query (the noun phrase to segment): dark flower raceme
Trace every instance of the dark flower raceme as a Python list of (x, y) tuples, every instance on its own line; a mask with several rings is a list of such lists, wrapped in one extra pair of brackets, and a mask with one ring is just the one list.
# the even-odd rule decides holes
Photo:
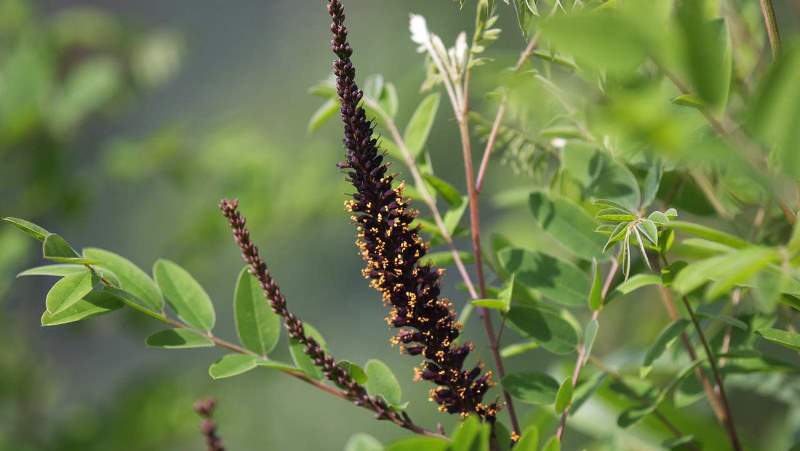
[(357, 227), (357, 244), (367, 265), (362, 273), (382, 295), (384, 301), (391, 309), (386, 322), (400, 330), (392, 340), (409, 354), (423, 356), (425, 360), (417, 370), (417, 377), (437, 384), (429, 395), (443, 411), (465, 415), (472, 413), (490, 421), (494, 419), (497, 409), (496, 404), (484, 404), (481, 399), (492, 384), (490, 372), (483, 372), (480, 365), (467, 369), (463, 369), (465, 360), (472, 348), (471, 344), (455, 344), (461, 328), (449, 300), (441, 297), (439, 287), (442, 270), (419, 263), (427, 250), (427, 245), (420, 236), (418, 228), (411, 225), (416, 215), (403, 195), (403, 184), (393, 188), (393, 175), (387, 173), (387, 164), (373, 134), (373, 125), (360, 105), (362, 93), (355, 82), (355, 70), (351, 61), (352, 49), (347, 39), (343, 8), (339, 0), (328, 0), (328, 11), (333, 19), (331, 48), (338, 58), (333, 64), (344, 127), (345, 162), (340, 163), (356, 191), (346, 205)]
[(428, 433), (413, 422), (405, 412), (392, 409), (382, 398), (369, 396), (364, 386), (356, 382), (342, 366), (338, 365), (335, 359), (326, 352), (314, 338), (307, 335), (302, 321), (288, 310), (286, 299), (271, 275), (255, 244), (251, 240), (249, 231), (246, 226), (246, 219), (238, 212), (238, 200), (221, 200), (220, 208), (230, 225), (234, 238), (242, 253), (243, 258), (249, 266), (251, 274), (256, 277), (274, 312), (281, 316), (289, 337), (303, 345), (304, 353), (311, 358), (316, 366), (322, 369), (326, 378), (344, 390), (342, 396), (355, 404), (373, 411), (378, 419), (390, 421), (402, 427), (418, 433)]

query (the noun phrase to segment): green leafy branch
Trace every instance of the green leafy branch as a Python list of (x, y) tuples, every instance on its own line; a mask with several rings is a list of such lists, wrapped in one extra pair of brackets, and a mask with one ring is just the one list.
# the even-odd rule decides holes
[[(46, 309), (42, 316), (42, 326), (64, 325), (108, 313), (126, 307), (171, 327), (147, 336), (146, 345), (166, 349), (185, 349), (207, 347), (218, 347), (231, 352), (209, 366), (209, 375), (215, 379), (237, 376), (259, 367), (272, 368), (302, 381), (341, 399), (352, 400), (347, 390), (325, 384), (317, 363), (308, 357), (303, 346), (291, 340), (290, 349), (294, 365), (270, 359), (269, 354), (276, 346), (280, 336), (281, 318), (269, 308), (258, 282), (246, 267), (240, 272), (234, 293), (234, 309), (237, 332), (241, 345), (217, 337), (212, 332), (215, 322), (213, 303), (201, 285), (183, 268), (167, 260), (158, 260), (154, 265), (152, 278), (127, 259), (111, 252), (94, 248), (86, 248), (81, 255), (62, 237), (26, 220), (6, 216), (4, 220), (42, 242), (43, 258), (56, 263), (23, 271), (19, 276), (52, 276), (59, 277), (46, 296)], [(400, 413), (388, 415), (402, 426), (423, 434), (438, 436), (413, 424), (403, 410), (399, 383), (386, 365), (376, 360), (370, 360), (364, 370), (352, 362), (341, 362), (345, 371), (366, 385), (370, 394), (384, 399)], [(306, 332), (325, 348), (325, 340), (312, 326), (305, 324)], [(178, 317), (171, 317), (165, 309), (168, 304)]]

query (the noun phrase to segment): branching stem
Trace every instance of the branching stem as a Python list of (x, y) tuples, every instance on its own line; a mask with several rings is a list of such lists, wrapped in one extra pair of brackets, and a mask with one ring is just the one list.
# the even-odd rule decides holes
[[(215, 347), (221, 348), (239, 354), (251, 355), (267, 361), (268, 359), (236, 344), (215, 336), (209, 331), (201, 331), (177, 319), (167, 316), (165, 312), (155, 312), (145, 308), (131, 301), (120, 299), (131, 309), (163, 323), (177, 329), (185, 329), (206, 337), (212, 341)], [(275, 369), (331, 395), (347, 401), (351, 401), (346, 392), (317, 380), (309, 377), (301, 370), (282, 367), (276, 367)], [(428, 430), (414, 423), (403, 413), (403, 419), (399, 421), (391, 421), (399, 426), (418, 434), (435, 437), (446, 438), (443, 434)], [(109, 280), (104, 277), (100, 277), (101, 283), (106, 286), (113, 287)], [(91, 265), (85, 265), (92, 271), (97, 273), (96, 269)], [(369, 409), (370, 405), (361, 406)]]

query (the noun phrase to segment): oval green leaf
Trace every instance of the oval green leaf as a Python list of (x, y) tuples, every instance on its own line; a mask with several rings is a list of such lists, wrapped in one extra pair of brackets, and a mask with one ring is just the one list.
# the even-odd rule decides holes
[(20, 272), (16, 277), (41, 276), (47, 276), (62, 277), (87, 271), (86, 266), (77, 264), (53, 264), (51, 265), (47, 265), (36, 267)]
[(215, 312), (210, 298), (202, 287), (187, 271), (171, 261), (165, 260), (158, 260), (155, 264), (153, 270), (156, 282), (165, 296), (167, 301), (181, 319), (190, 325), (202, 330), (211, 331), (215, 323)]
[(571, 377), (567, 377), (560, 386), (556, 395), (555, 404), (554, 406), (556, 413), (560, 414), (564, 412), (571, 402), (572, 401), (573, 391), (574, 388), (572, 384)]
[(53, 285), (47, 294), (46, 299), (46, 305), (47, 311), (53, 314), (61, 311), (67, 309), (82, 299), (91, 292), (96, 282), (96, 280), (92, 272), (84, 268), (84, 271), (69, 275), (62, 278)]
[(547, 374), (535, 372), (511, 373), (502, 379), (502, 386), (509, 394), (523, 402), (531, 404), (546, 405), (554, 403), (559, 389), (559, 382)]
[(570, 323), (556, 314), (547, 310), (525, 305), (518, 305), (511, 308), (507, 316), (511, 323), (530, 337), (534, 339), (543, 347), (551, 352), (559, 354), (568, 354), (575, 351), (578, 343), (577, 333)]
[(76, 302), (70, 306), (55, 313), (45, 311), (41, 318), (41, 322), (42, 326), (55, 326), (79, 321), (85, 319), (114, 311), (122, 307), (124, 304), (112, 296), (107, 295), (102, 292), (90, 292), (82, 299)]
[(383, 445), (376, 439), (368, 434), (362, 433), (358, 433), (351, 436), (345, 446), (344, 451), (383, 451), (384, 449)]
[(398, 406), (402, 404), (402, 393), (401, 388), (395, 376), (389, 367), (378, 359), (371, 359), (366, 364), (364, 368), (367, 378), (366, 386), (368, 393), (372, 396), (380, 396), (391, 405)]
[(588, 305), (591, 310), (599, 310), (603, 305), (602, 281), (602, 277), (600, 273), (599, 265), (597, 263), (596, 259), (593, 259), (593, 274), (591, 287), (588, 298)]
[(574, 265), (545, 254), (517, 248), (505, 248), (498, 253), (498, 262), (503, 271), (507, 274), (515, 274), (515, 281), (523, 286), (531, 289), (560, 304), (567, 306), (584, 306), (590, 291), (590, 281), (584, 272)]
[(608, 258), (603, 253), (605, 242), (604, 236), (595, 231), (595, 221), (582, 208), (567, 199), (541, 192), (534, 192), (529, 195), (529, 207), (535, 219), (544, 232), (560, 243), (564, 247), (578, 257), (589, 260), (596, 258), (600, 260)]
[(40, 241), (44, 241), (44, 240), (50, 232), (38, 225), (23, 219), (12, 217), (3, 217), (2, 220), (11, 224), (29, 235), (34, 238)]
[(231, 377), (245, 373), (257, 367), (258, 365), (258, 357), (244, 354), (228, 354), (218, 360), (209, 367), (209, 375), (214, 379), (219, 379)]
[(160, 331), (147, 337), (146, 342), (147, 346), (169, 349), (178, 349), (208, 347), (214, 347), (214, 342), (208, 337), (192, 330), (180, 328), (182, 329), (169, 329)]
[(440, 101), (440, 93), (435, 93), (429, 95), (422, 100), (409, 121), (404, 133), (404, 140), (409, 151), (415, 159), (418, 156), (424, 147), (436, 117)]
[(273, 312), (256, 278), (250, 274), (248, 268), (243, 268), (239, 275), (234, 294), (234, 311), (237, 333), (242, 344), (248, 349), (260, 355), (265, 356), (276, 346), (280, 337), (281, 321), (280, 316)]

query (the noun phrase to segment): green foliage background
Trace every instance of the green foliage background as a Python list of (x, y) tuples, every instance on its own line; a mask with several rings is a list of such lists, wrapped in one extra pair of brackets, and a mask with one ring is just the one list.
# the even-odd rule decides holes
[[(426, 401), (428, 387), (410, 382), (414, 362), (389, 349), (382, 304), (360, 276), (361, 262), (352, 245), (353, 231), (341, 204), (349, 190), (335, 164), (342, 156), (340, 126), (326, 122), (310, 134), (307, 123), (320, 101), (306, 92), (330, 73), (328, 19), (321, 2), (280, 1), (204, 2), (130, 2), (97, 6), (95, 2), (0, 0), (0, 214), (28, 218), (68, 238), (76, 247), (95, 246), (118, 252), (147, 269), (161, 256), (181, 263), (201, 281), (216, 305), (219, 336), (235, 338), (231, 300), (241, 261), (215, 205), (220, 197), (239, 197), (261, 249), (295, 312), (322, 331), (337, 357), (362, 362), (378, 356), (395, 371), (415, 421), (453, 425)], [(21, 269), (38, 264), (33, 243), (17, 231), (3, 226), (0, 239), (0, 450), (106, 450), (203, 449), (191, 403), (204, 394), (220, 399), (217, 418), (229, 450), (288, 449), (341, 449), (354, 432), (367, 432), (385, 442), (406, 435), (391, 424), (374, 421), (369, 414), (272, 371), (257, 370), (232, 380), (210, 381), (206, 369), (220, 354), (215, 350), (168, 351), (143, 347), (143, 338), (158, 327), (128, 312), (57, 328), (41, 328), (39, 318), (48, 284), (39, 278), (12, 278)], [(475, 92), (489, 92), (499, 83), (519, 89), (511, 99), (512, 120), (542, 133), (532, 137), (510, 128), (501, 134), (501, 152), (489, 171), (483, 212), (484, 237), (501, 232), (517, 245), (559, 256), (601, 257), (602, 240), (593, 247), (550, 239), (541, 220), (527, 206), (529, 192), (542, 185), (535, 175), (553, 163), (544, 131), (557, 108), (540, 86), (528, 89), (506, 71), (526, 43), (511, 9), (501, 4), (501, 39), (491, 47), (492, 58), (473, 82)], [(472, 30), (474, 5), (467, 1), (461, 11), (452, 2), (351, 0), (346, 5), (360, 81), (375, 72), (396, 85), (399, 97), (398, 123), (407, 123), (420, 100), (425, 68), (408, 35), (408, 12), (420, 13), (450, 43), (461, 29)], [(690, 135), (702, 120), (690, 109), (664, 108), (667, 85), (620, 77), (605, 88), (611, 101), (594, 104), (590, 90), (574, 79), (562, 95), (585, 111), (594, 129), (688, 158), (714, 162), (720, 150)], [(588, 29), (580, 17), (551, 23), (545, 33), (587, 66), (599, 65), (626, 75), (644, 59), (643, 50), (626, 38), (634, 34), (660, 48), (681, 48), (648, 31), (648, 20), (658, 20), (658, 7), (641, 12), (640, 22), (604, 17)], [(791, 445), (800, 425), (795, 380), (772, 374), (731, 388), (741, 434), (761, 449), (782, 449)], [(668, 323), (654, 288), (614, 302), (604, 312), (596, 352), (614, 362), (630, 362), (644, 354)], [(673, 203), (684, 214), (736, 233), (748, 227), (729, 219), (750, 213), (762, 193), (733, 166), (718, 177), (711, 202), (696, 183), (678, 194)], [(459, 140), (448, 108), (440, 107), (427, 146), (437, 175), (458, 187), (464, 186)], [(589, 406), (569, 423), (575, 428), (574, 448), (613, 449), (617, 440), (603, 437), (616, 423), (616, 414)], [(715, 109), (727, 102), (728, 91), (720, 88), (717, 55), (695, 54), (688, 45), (689, 60), (710, 62), (698, 73), (679, 73), (692, 80), (701, 100)], [(725, 449), (725, 436), (702, 402), (670, 415), (713, 449)], [(539, 350), (508, 359), (509, 372), (559, 367), (554, 356)], [(733, 83), (756, 89), (744, 75), (762, 63), (760, 54), (734, 47)], [(769, 106), (784, 99), (765, 99), (753, 127), (765, 136), (790, 144), (797, 133), (780, 136)], [(575, 194), (592, 175), (584, 157), (566, 161), (575, 180), (559, 180), (561, 194)], [(487, 133), (498, 96), (473, 96), (477, 134)], [(799, 26), (797, 6), (790, 1), (777, 3), (787, 47)], [(647, 450), (658, 427), (650, 420), (620, 433)], [(604, 185), (588, 188), (606, 196), (626, 181), (612, 163), (605, 164)], [(747, 26), (760, 31), (757, 2), (720, 1), (740, 9)], [(769, 217), (761, 241), (784, 239), (791, 231), (777, 218)], [(525, 409), (525, 422), (552, 427), (557, 419), (543, 408)], [(446, 292), (460, 308), (465, 298), (453, 269), (448, 272)], [(485, 343), (476, 323), (466, 327), (469, 338)], [(796, 157), (778, 154), (778, 166), (796, 167)], [(585, 37), (613, 31), (619, 39), (593, 40)], [(640, 203), (622, 194), (614, 200), (635, 208)], [(798, 366), (796, 351), (775, 352)], [(475, 352), (481, 360), (492, 361), (483, 344)], [(664, 61), (671, 65), (680, 56), (664, 51)], [(667, 171), (662, 188), (676, 185)], [(284, 345), (275, 358), (290, 361)], [(678, 370), (654, 366), (657, 375)], [(594, 151), (578, 147), (570, 156)]]

